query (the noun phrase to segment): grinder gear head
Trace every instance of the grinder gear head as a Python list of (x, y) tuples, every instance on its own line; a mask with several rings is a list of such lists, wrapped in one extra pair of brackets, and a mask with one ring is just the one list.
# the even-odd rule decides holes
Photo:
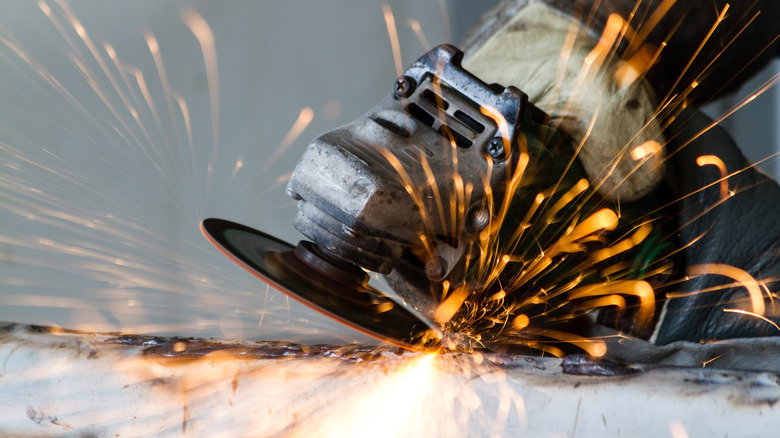
[[(665, 234), (645, 212), (649, 205), (640, 205), (638, 217), (629, 205), (616, 206), (596, 193), (576, 157), (575, 147), (518, 88), (486, 83), (461, 67), (462, 51), (444, 44), (421, 56), (395, 83), (393, 91), (373, 109), (355, 121), (320, 136), (309, 144), (292, 174), (287, 193), (299, 201), (294, 226), (312, 242), (303, 241), (295, 248), (260, 232), (225, 221), (210, 219), (203, 222), (204, 233), (235, 261), (290, 296), (342, 322), (387, 342), (411, 349), (468, 348), (516, 341), (526, 335), (525, 325), (507, 322), (529, 318), (522, 312), (545, 314), (563, 309), (565, 318), (548, 318), (554, 324), (575, 315), (561, 303), (575, 286), (603, 281), (605, 275), (618, 275), (637, 285), (664, 269), (648, 270), (664, 248), (658, 237)], [(397, 303), (368, 284), (365, 271), (380, 272), (405, 303)], [(597, 252), (632, 234), (644, 236), (629, 249)], [(644, 305), (642, 322), (652, 318), (653, 309)], [(644, 217), (640, 229), (631, 218)], [(649, 209), (663, 215), (662, 208)], [(633, 258), (631, 263), (616, 259)]]
[(464, 280), (466, 263), (475, 251), (474, 244), (504, 199), (508, 180), (527, 148), (526, 135), (547, 122), (547, 116), (529, 102), (526, 95), (517, 88), (488, 85), (461, 67), (462, 52), (448, 44), (432, 50), (416, 61), (396, 82), (393, 92), (366, 114), (352, 123), (321, 135), (308, 146), (293, 173), (287, 189), (288, 194), (299, 201), (294, 226), (323, 250), (367, 270), (388, 274), (401, 263), (407, 285), (401, 289), (414, 289), (420, 279), (457, 284)]

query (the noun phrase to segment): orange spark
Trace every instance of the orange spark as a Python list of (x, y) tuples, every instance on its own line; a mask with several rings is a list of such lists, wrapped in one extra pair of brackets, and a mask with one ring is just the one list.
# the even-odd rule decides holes
[(731, 278), (746, 288), (750, 297), (753, 313), (760, 315), (765, 314), (765, 306), (763, 296), (757, 281), (747, 272), (739, 268), (724, 264), (711, 263), (709, 264), (695, 265), (688, 268), (687, 274), (692, 276), (713, 274), (725, 276)]
[(553, 249), (549, 252), (551, 256), (558, 252), (574, 252), (579, 251), (579, 247), (576, 242), (582, 238), (604, 230), (612, 230), (617, 226), (618, 218), (615, 212), (607, 207), (594, 213), (583, 221), (575, 226), (570, 232), (560, 238)]
[[(158, 42), (154, 35), (146, 31), (144, 36), (156, 67), (165, 98), (171, 120), (175, 120), (173, 104), (171, 97), (172, 95), (171, 89), (160, 51)], [(181, 141), (177, 124), (175, 126), (175, 130), (177, 138), (177, 144), (182, 142)], [(161, 128), (160, 132), (166, 142), (168, 141), (165, 130)]]
[(645, 158), (656, 154), (662, 150), (660, 143), (654, 140), (649, 140), (635, 147), (630, 153), (631, 158), (635, 161), (639, 161)]
[(389, 4), (386, 3), (382, 5), (383, 13), (392, 49), (394, 62), (396, 70), (396, 76), (399, 77), (404, 73), (400, 47), (394, 15)]
[(680, 420), (675, 420), (670, 423), (669, 428), (673, 438), (688, 438), (689, 436), (684, 426)]
[(447, 4), (445, 0), (439, 0), (439, 4), (442, 16), (443, 23), (444, 27), (444, 32), (445, 40), (452, 40), (451, 24), (449, 18), (450, 16), (447, 8)]
[(586, 190), (587, 190), (590, 185), (589, 181), (585, 178), (581, 178), (575, 185), (570, 188), (568, 192), (563, 195), (549, 210), (548, 215), (550, 219), (547, 220), (552, 220), (552, 217), (556, 215), (562, 208), (570, 202), (577, 196)]
[(449, 321), (461, 307), (470, 294), (470, 290), (464, 287), (459, 287), (452, 292), (437, 308), (434, 312), (434, 319), (438, 324), (443, 324)]
[(276, 181), (279, 183), (283, 183), (289, 181), (290, 177), (291, 178), (293, 171), (290, 171), (277, 177)]
[(587, 338), (561, 331), (545, 329), (545, 330), (534, 331), (536, 332), (534, 333), (547, 337), (568, 343), (581, 348), (593, 357), (600, 357), (606, 354), (607, 348), (606, 343), (600, 339)]
[(726, 354), (722, 354), (713, 358), (706, 360), (702, 362), (702, 368), (704, 368), (709, 364), (718, 359), (724, 356)]
[(608, 307), (613, 306), (618, 308), (621, 312), (624, 311), (627, 305), (625, 298), (619, 295), (614, 294), (597, 298), (584, 302), (576, 307), (580, 310), (587, 310), (594, 309), (602, 307)]
[(524, 314), (521, 314), (514, 318), (514, 319), (512, 324), (515, 329), (520, 330), (521, 330), (529, 325), (530, 321), (528, 316)]
[(203, 54), (209, 92), (211, 107), (212, 139), (212, 161), (209, 165), (210, 168), (215, 161), (219, 143), (219, 127), (220, 123), (219, 112), (219, 85), (215, 39), (211, 29), (207, 23), (203, 18), (195, 9), (187, 8), (182, 13), (181, 18), (198, 40)]
[(643, 241), (650, 233), (652, 229), (652, 225), (648, 224), (644, 224), (630, 237), (615, 244), (610, 247), (595, 251), (592, 253), (591, 258), (595, 264), (618, 254), (629, 250)]
[(271, 156), (265, 162), (263, 166), (259, 169), (258, 174), (262, 174), (272, 165), (276, 162), (283, 153), (287, 150), (306, 128), (313, 118), (314, 114), (313, 110), (305, 106), (300, 112), (298, 117), (279, 145)]
[(775, 327), (780, 332), (780, 326), (773, 321), (761, 315), (741, 309), (723, 309), (724, 312), (731, 313), (736, 313), (745, 315), (758, 318), (770, 324)]
[(324, 115), (326, 119), (330, 120), (334, 120), (338, 118), (342, 113), (343, 107), (342, 103), (338, 100), (333, 99), (328, 101), (325, 105), (322, 110), (322, 114)]
[(704, 155), (697, 157), (696, 163), (701, 167), (708, 165), (714, 165), (719, 169), (721, 177), (720, 184), (720, 193), (721, 199), (725, 199), (729, 195), (729, 191), (727, 177), (727, 170), (725, 165), (722, 160), (718, 157), (714, 155)]
[(614, 13), (609, 15), (608, 19), (598, 43), (584, 59), (584, 68), (582, 72), (590, 76), (594, 75), (603, 64), (609, 55), (613, 50), (615, 43), (624, 35), (628, 28), (628, 23), (619, 15)]
[(620, 63), (613, 76), (616, 83), (621, 90), (633, 84), (644, 76), (651, 67), (657, 58), (657, 47), (653, 46), (649, 44), (645, 44), (628, 59)]
[(611, 282), (584, 286), (577, 288), (571, 290), (568, 294), (569, 300), (575, 300), (584, 298), (611, 295), (615, 294), (636, 296), (640, 299), (639, 312), (637, 319), (639, 325), (643, 326), (651, 322), (655, 311), (655, 295), (652, 287), (647, 281), (625, 280)]
[(727, 2), (714, 23), (684, 67), (680, 72), (677, 79), (669, 89), (674, 90), (692, 65), (701, 51), (704, 47), (711, 36), (726, 17), (726, 14), (730, 7), (730, 6)]
[(669, 10), (676, 2), (676, 0), (664, 0), (655, 10), (646, 22), (642, 23), (628, 50), (630, 52), (634, 51), (638, 45), (642, 44), (650, 33), (654, 30), (659, 21), (666, 15)]
[(426, 51), (430, 50), (431, 48), (430, 44), (423, 32), (420, 23), (416, 19), (411, 19), (407, 21), (409, 25), (412, 29), (423, 47)]

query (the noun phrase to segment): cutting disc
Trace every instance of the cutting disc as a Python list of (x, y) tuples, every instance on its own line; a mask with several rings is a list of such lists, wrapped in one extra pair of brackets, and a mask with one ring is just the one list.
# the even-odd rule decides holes
[(320, 269), (305, 256), (312, 248), (316, 251), (316, 245), (303, 241), (297, 249), (282, 240), (243, 225), (220, 219), (210, 218), (202, 221), (201, 228), (204, 234), (216, 247), (241, 266), (270, 285), (294, 299), (344, 324), (375, 338), (406, 349), (429, 351), (440, 349), (441, 343), (440, 331), (379, 291), (367, 284), (338, 278), (326, 270)]

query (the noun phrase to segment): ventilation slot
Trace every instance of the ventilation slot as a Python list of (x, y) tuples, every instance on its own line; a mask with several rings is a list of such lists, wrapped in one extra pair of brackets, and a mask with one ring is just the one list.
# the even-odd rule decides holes
[(409, 103), (408, 110), (411, 115), (427, 125), (431, 127), (433, 126), (435, 120), (434, 116), (430, 114), (418, 105), (414, 103)]
[(484, 125), (479, 122), (471, 117), (467, 114), (459, 110), (456, 110), (455, 115), (454, 113), (455, 118), (462, 122), (476, 133), (482, 133), (485, 129)]
[(449, 108), (449, 103), (440, 96), (434, 92), (430, 89), (425, 89), (422, 93), (423, 98), (431, 103), (438, 108), (446, 110)]
[[(457, 146), (463, 148), (468, 148), (472, 146), (473, 142), (467, 137), (452, 128), (445, 123), (441, 123), (438, 129), (438, 133), (446, 139), (454, 141)], [(432, 128), (436, 129), (435, 127), (436, 117), (414, 102), (409, 102), (407, 109), (410, 115)], [(484, 126), (461, 111), (456, 111), (456, 117), (459, 120), (467, 126), (477, 132), (483, 132)], [(432, 92), (430, 94), (434, 100), (437, 96)], [(426, 90), (424, 95), (431, 90)], [(427, 96), (425, 100), (430, 100)], [(457, 112), (461, 114), (459, 118)], [(443, 103), (448, 106), (446, 102)]]
[(464, 148), (468, 148), (472, 146), (472, 142), (467, 138), (458, 132), (451, 129), (448, 125), (442, 124), (439, 129), (439, 133), (443, 136), (448, 139), (452, 139), (458, 147)]

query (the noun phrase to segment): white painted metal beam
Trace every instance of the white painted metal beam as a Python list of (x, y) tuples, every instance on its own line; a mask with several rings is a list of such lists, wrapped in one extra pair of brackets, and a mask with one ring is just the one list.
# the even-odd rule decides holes
[(776, 403), (780, 396), (777, 374), (768, 372), (726, 371), (716, 369), (644, 366), (635, 374), (606, 377), (563, 374), (559, 359), (490, 354), (443, 354), (431, 356), (401, 352), (388, 347), (306, 347), (280, 343), (211, 341), (79, 333), (17, 325), (0, 326), (0, 434), (31, 436), (374, 436), (460, 437), (470, 436), (590, 437), (689, 436), (776, 436), (780, 417)]

